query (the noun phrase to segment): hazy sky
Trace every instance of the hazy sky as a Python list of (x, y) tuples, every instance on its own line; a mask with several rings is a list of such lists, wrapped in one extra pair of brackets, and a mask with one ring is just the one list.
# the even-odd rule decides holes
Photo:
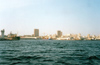
[(72, 33), (77, 34), (75, 33), (80, 33), (84, 35), (87, 35), (88, 33), (98, 35), (100, 34), (100, 0), (0, 0), (0, 30), (3, 29), (5, 29), (5, 34), (9, 34), (11, 30), (13, 33), (17, 33), (17, 31), (19, 35), (32, 34), (33, 34), (35, 28), (39, 29), (40, 33), (42, 36), (45, 31), (45, 34), (56, 34), (57, 29), (58, 30), (61, 30), (63, 33), (64, 34)]

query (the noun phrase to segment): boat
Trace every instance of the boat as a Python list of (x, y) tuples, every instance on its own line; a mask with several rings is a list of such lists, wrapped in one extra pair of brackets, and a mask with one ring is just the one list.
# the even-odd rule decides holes
[(12, 40), (20, 40), (20, 39), (19, 35), (18, 37), (12, 37)]
[(6, 38), (0, 38), (0, 41), (11, 41), (16, 40), (20, 40), (20, 37), (8, 37)]
[(16, 40), (20, 40), (20, 38), (21, 37), (17, 36), (17, 34), (12, 34), (12, 32), (9, 33), (11, 34), (7, 34), (9, 35), (5, 37), (4, 34), (5, 30), (3, 30), (5, 29), (1, 30), (1, 34), (0, 41), (7, 41)]

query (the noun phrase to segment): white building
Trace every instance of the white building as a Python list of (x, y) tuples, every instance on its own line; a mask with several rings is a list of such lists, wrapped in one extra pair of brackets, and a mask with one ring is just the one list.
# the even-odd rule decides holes
[(4, 34), (5, 30), (3, 30), (5, 29), (1, 30), (1, 38), (4, 38)]

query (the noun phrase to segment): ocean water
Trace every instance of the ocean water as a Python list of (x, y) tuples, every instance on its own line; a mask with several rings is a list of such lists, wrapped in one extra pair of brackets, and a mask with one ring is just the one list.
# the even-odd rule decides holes
[(66, 41), (62, 40), (64, 41), (58, 40), (20, 40), (18, 41), (0, 41), (0, 65), (100, 65), (100, 41)]

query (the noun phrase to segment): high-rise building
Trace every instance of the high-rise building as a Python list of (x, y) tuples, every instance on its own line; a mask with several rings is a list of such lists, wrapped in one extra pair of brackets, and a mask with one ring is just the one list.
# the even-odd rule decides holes
[(1, 30), (1, 37), (4, 38), (4, 34), (5, 30), (3, 30), (5, 29)]
[(61, 37), (62, 36), (62, 32), (61, 31), (57, 31), (57, 37)]
[(34, 29), (34, 36), (37, 37), (39, 36), (39, 29)]

